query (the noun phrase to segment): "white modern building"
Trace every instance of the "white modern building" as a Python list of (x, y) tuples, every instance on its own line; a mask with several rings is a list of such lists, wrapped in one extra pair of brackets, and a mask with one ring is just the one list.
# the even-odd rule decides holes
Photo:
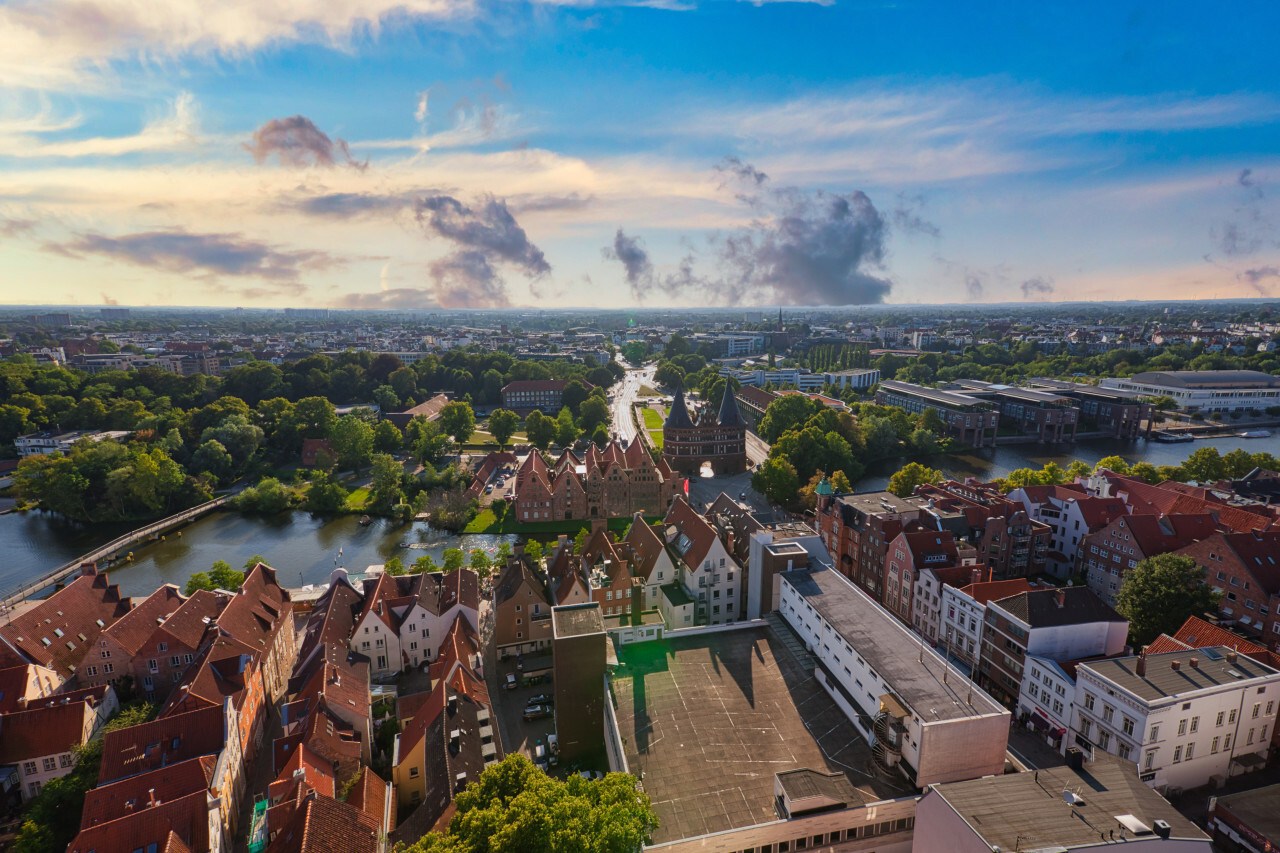
[(101, 431), (84, 430), (80, 431), (47, 431), (15, 437), (14, 444), (20, 458), (38, 455), (67, 453), (76, 442), (82, 439), (89, 439), (96, 442), (108, 439), (120, 440), (131, 434), (127, 431)]
[(840, 573), (815, 561), (811, 568), (779, 573), (779, 612), (818, 661), (814, 676), (870, 744), (881, 766), (900, 768), (917, 787), (1002, 773), (1005, 763), (1010, 713), (947, 663), (931, 647)]
[(1242, 370), (1218, 370), (1214, 371), (1161, 371), (1140, 373), (1128, 378), (1103, 378), (1099, 384), (1105, 388), (1112, 388), (1149, 395), (1154, 397), (1167, 396), (1175, 400), (1182, 411), (1214, 412), (1264, 410), (1269, 407), (1280, 405), (1280, 378), (1260, 371)]
[(1073, 704), (1075, 693), (1075, 679), (1063, 664), (1049, 657), (1027, 654), (1025, 662), (1023, 679), (1018, 698), (1018, 717), (1028, 717), (1028, 726), (1045, 735), (1046, 741), (1053, 745), (1060, 745), (1062, 739), (1070, 728), (1073, 718)]
[(1224, 780), (1264, 765), (1280, 702), (1280, 672), (1223, 646), (1081, 663), (1077, 666), (1075, 713), (1070, 739), (1088, 753), (1106, 752), (1136, 763), (1143, 781), (1166, 794)]

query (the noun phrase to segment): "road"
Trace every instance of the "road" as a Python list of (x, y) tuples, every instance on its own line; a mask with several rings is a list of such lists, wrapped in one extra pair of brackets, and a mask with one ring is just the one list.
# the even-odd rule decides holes
[(746, 450), (749, 463), (753, 466), (758, 465), (765, 461), (768, 457), (771, 446), (749, 429), (746, 434)]
[(631, 413), (632, 408), (638, 398), (641, 386), (647, 384), (652, 385), (656, 365), (652, 365), (628, 370), (624, 378), (616, 384), (611, 394), (611, 407), (614, 431), (620, 439), (629, 442), (635, 440), (637, 433)]

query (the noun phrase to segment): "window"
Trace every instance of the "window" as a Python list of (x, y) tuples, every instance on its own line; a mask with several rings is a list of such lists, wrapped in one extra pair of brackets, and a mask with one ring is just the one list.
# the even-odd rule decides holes
[(183, 655), (183, 659), (184, 663), (188, 664), (192, 663), (194, 659), (194, 655), (191, 653), (187, 653)]
[(1231, 738), (1232, 736), (1228, 734), (1223, 737), (1223, 751), (1230, 751), (1231, 743)]
[(412, 766), (410, 769), (410, 778), (417, 778), (419, 775), (419, 768), (416, 766)]
[(1274, 701), (1268, 701), (1266, 705), (1265, 714), (1267, 717), (1271, 716), (1274, 708)]
[(1220, 737), (1214, 737), (1211, 743), (1211, 754), (1215, 754), (1219, 751)]
[(29, 775), (37, 773), (37, 764), (33, 761), (24, 762), (23, 769), (24, 774)]
[(53, 757), (46, 757), (42, 759), (43, 770), (46, 772), (51, 772), (57, 770), (57, 760)]
[(172, 667), (176, 667), (180, 665), (180, 657), (176, 655), (171, 657), (170, 663)]
[(1091, 728), (1091, 721), (1087, 719), (1081, 719), (1080, 727), (1081, 735), (1089, 739)]
[(64, 753), (59, 756), (59, 765), (63, 768), (70, 768), (73, 764), (73, 756), (69, 753)]
[(1103, 713), (1103, 719), (1107, 722), (1112, 722), (1114, 714), (1114, 708), (1104, 704)]
[(1134, 732), (1135, 722), (1126, 716), (1122, 716), (1122, 730), (1125, 735), (1132, 736)]
[(1181, 737), (1185, 735), (1187, 731), (1187, 719), (1183, 719), (1179, 721), (1177, 734)]
[(158, 671), (158, 659), (148, 659), (148, 667), (150, 671), (154, 673)]
[(1118, 745), (1117, 753), (1119, 757), (1125, 760), (1129, 760), (1131, 753), (1131, 746), (1121, 742)]
[(1146, 753), (1144, 764), (1144, 769), (1149, 771), (1153, 768), (1154, 760), (1156, 753), (1155, 749)]
[(1196, 717), (1191, 718), (1190, 727), (1190, 732), (1194, 733), (1198, 731), (1199, 717), (1195, 716)]
[(163, 652), (167, 651), (167, 642), (160, 642), (158, 645), (158, 651)]
[(1098, 744), (1101, 749), (1105, 751), (1109, 750), (1110, 732), (1100, 729), (1098, 737)]
[(1233, 724), (1236, 720), (1237, 711), (1235, 709), (1231, 709), (1228, 714), (1228, 724)]
[(1255, 719), (1259, 716), (1261, 708), (1261, 703), (1255, 703), (1252, 708), (1251, 719)]
[(1220, 711), (1217, 715), (1215, 726), (1221, 727), (1224, 722), (1225, 712)]
[(1085, 702), (1084, 702), (1086, 709), (1092, 711), (1095, 707), (1095, 698), (1092, 694), (1086, 693), (1085, 696)]
[(1185, 755), (1186, 760), (1192, 760), (1194, 752), (1195, 742), (1187, 743)]
[(1173, 756), (1172, 763), (1176, 764), (1181, 762), (1182, 756), (1183, 747), (1180, 745), (1175, 748)]
[(1246, 746), (1252, 745), (1254, 741), (1254, 729), (1250, 728), (1247, 734)]

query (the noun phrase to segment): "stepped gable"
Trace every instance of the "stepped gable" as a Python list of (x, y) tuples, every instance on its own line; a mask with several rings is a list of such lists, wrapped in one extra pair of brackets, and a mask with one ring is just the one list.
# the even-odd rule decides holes
[(664, 427), (680, 429), (692, 429), (694, 425), (688, 411), (683, 388), (675, 396), (672, 406), (664, 423)]

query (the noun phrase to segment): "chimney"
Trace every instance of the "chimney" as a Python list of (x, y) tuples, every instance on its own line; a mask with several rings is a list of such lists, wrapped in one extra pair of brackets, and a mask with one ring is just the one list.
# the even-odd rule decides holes
[(158, 803), (155, 797), (155, 788), (150, 788), (148, 792), (148, 806), (151, 807), (158, 805)]
[(976, 566), (971, 569), (970, 578), (970, 584), (976, 584), (981, 582), (982, 572), (979, 567)]
[(640, 578), (633, 578), (630, 593), (630, 623), (633, 627), (640, 626), (642, 622), (644, 583)]
[(1236, 650), (1232, 650), (1227, 652), (1226, 659), (1229, 664), (1235, 664), (1238, 658)]
[(1138, 677), (1142, 678), (1146, 676), (1147, 664), (1147, 647), (1144, 645), (1138, 657), (1135, 669), (1135, 672)]
[(1175, 660), (1170, 663), (1170, 668), (1174, 671), (1180, 671), (1181, 667), (1181, 661)]
[(1079, 747), (1068, 747), (1065, 754), (1067, 766), (1071, 769), (1079, 772), (1083, 766), (1083, 752)]
[(606, 529), (607, 519), (602, 517), (596, 517), (591, 519), (590, 534), (593, 535)]
[(1062, 608), (1065, 607), (1066, 592), (1065, 588), (1060, 587), (1055, 592), (1055, 600), (1058, 608)]
[(1199, 659), (1195, 657), (1191, 657), (1189, 661), (1190, 665), (1193, 669), (1199, 669)]

